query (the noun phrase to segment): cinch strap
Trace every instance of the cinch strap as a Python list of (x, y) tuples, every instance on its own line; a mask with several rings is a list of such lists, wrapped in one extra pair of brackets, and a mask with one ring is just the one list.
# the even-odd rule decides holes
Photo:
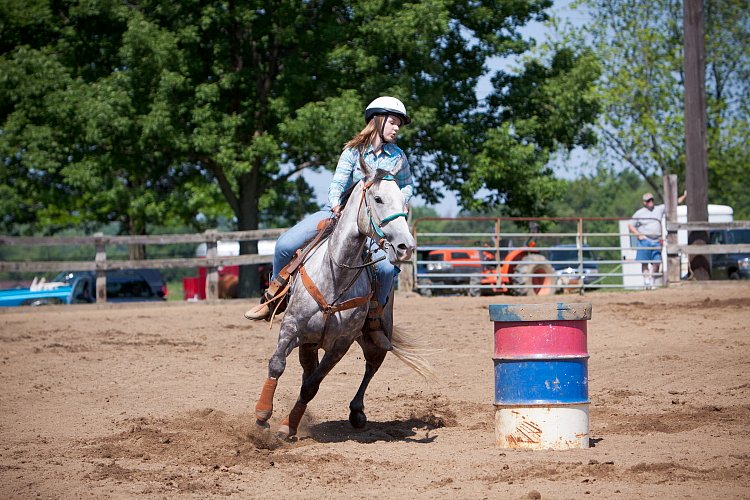
[(350, 299), (340, 304), (329, 304), (313, 281), (307, 273), (304, 265), (300, 265), (299, 272), (303, 284), (311, 296), (318, 304), (323, 314), (324, 322), (327, 323), (329, 317), (334, 314), (341, 311), (358, 307), (367, 303), (371, 300), (372, 294), (365, 296)]

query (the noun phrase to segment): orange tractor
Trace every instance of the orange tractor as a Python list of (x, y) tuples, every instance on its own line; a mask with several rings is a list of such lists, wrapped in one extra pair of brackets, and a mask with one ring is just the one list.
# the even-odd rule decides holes
[[(483, 285), (492, 285), (490, 289), (481, 288), (483, 290), (489, 290), (493, 293), (510, 293), (516, 295), (549, 295), (555, 293), (556, 274), (555, 270), (545, 257), (536, 250), (525, 248), (511, 250), (501, 256), (501, 264), (493, 269), (487, 269), (482, 272), (486, 275), (479, 282)], [(534, 242), (530, 242), (528, 247), (535, 247)], [(508, 288), (510, 284), (514, 288)]]
[(515, 249), (500, 250), (498, 260), (495, 254), (487, 250), (456, 248), (450, 248), (431, 250), (427, 255), (427, 264), (417, 271), (430, 277), (418, 277), (419, 290), (422, 295), (432, 295), (433, 288), (436, 284), (442, 288), (448, 288), (452, 285), (460, 285), (472, 296), (506, 293), (517, 295), (549, 295), (555, 293), (556, 274), (553, 267), (544, 256), (534, 249), (534, 241), (529, 241), (526, 246)]

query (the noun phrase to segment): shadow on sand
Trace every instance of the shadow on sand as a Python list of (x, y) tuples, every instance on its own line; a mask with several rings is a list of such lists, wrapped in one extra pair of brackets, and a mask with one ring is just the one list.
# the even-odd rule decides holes
[(308, 430), (310, 437), (320, 443), (333, 443), (351, 441), (356, 441), (362, 443), (372, 443), (380, 441), (391, 442), (402, 441), (420, 443), (432, 443), (436, 436), (429, 434), (434, 430), (443, 426), (436, 426), (424, 420), (417, 418), (410, 418), (405, 420), (394, 420), (383, 422), (368, 422), (363, 430), (353, 429), (348, 420), (330, 421), (312, 425)]

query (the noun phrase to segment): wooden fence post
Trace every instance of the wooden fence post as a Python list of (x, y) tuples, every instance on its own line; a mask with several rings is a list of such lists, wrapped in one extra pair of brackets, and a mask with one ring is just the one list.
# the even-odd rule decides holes
[[(206, 293), (206, 299), (209, 301), (214, 301), (218, 300), (218, 286), (219, 282), (218, 271), (218, 267), (214, 265), (207, 266)], [(215, 230), (205, 230), (207, 248), (206, 257), (209, 262), (210, 262), (218, 256), (217, 241), (218, 243), (218, 232)]]
[(401, 292), (409, 292), (414, 291), (415, 286), (414, 277), (414, 271), (415, 269), (413, 260), (406, 262), (402, 262), (399, 266), (401, 271), (398, 276), (398, 290)]
[[(584, 295), (585, 291), (585, 274), (583, 268), (583, 247), (584, 243), (583, 232), (583, 219), (579, 218), (577, 221), (577, 234), (576, 239), (577, 253), (578, 265), (579, 287), (579, 295)], [(554, 290), (557, 291), (558, 289)]]
[(678, 242), (678, 235), (676, 230), (670, 230), (670, 223), (677, 223), (677, 206), (678, 202), (677, 187), (677, 175), (672, 174), (663, 176), (664, 200), (666, 206), (667, 238), (667, 256), (666, 281), (665, 285), (673, 284), (679, 282), (681, 273), (680, 264), (680, 255), (675, 249)]
[(95, 233), (95, 249), (96, 277), (95, 290), (97, 303), (106, 303), (107, 299), (106, 290), (106, 271), (98, 264), (105, 262), (107, 259), (105, 246), (103, 240), (103, 233)]

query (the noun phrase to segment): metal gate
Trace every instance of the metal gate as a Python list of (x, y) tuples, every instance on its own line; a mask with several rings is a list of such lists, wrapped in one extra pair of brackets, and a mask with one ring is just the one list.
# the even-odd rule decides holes
[[(461, 218), (419, 218), (414, 223), (414, 233), (418, 244), (410, 275), (412, 288), (424, 295), (443, 293), (462, 293), (474, 296), (502, 293), (521, 295), (545, 295), (563, 291), (583, 293), (587, 290), (609, 288), (643, 289), (664, 286), (664, 272), (665, 250), (662, 237), (653, 258), (647, 261), (635, 261), (636, 250), (643, 247), (629, 232), (627, 226), (630, 219), (614, 218), (511, 218), (465, 217)], [(643, 278), (642, 263), (655, 270), (650, 275), (652, 283)]]

